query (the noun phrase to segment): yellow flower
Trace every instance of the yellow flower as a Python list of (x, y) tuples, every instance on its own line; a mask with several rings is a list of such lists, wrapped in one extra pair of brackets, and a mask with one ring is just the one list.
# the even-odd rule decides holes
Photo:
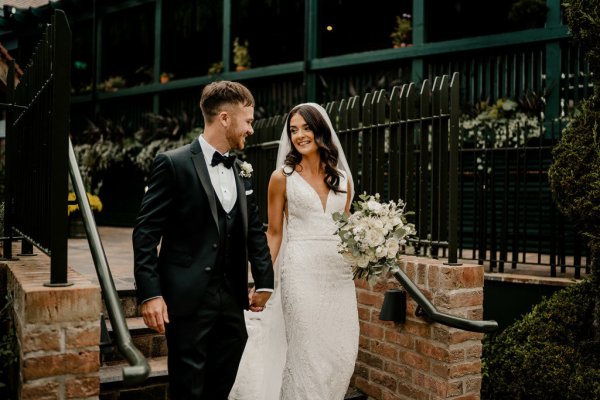
[[(102, 212), (103, 205), (99, 197), (88, 192), (87, 195), (92, 211)], [(74, 212), (79, 210), (78, 204), (68, 204), (68, 215)], [(68, 192), (68, 199), (69, 203), (76, 201), (76, 196), (74, 192)]]

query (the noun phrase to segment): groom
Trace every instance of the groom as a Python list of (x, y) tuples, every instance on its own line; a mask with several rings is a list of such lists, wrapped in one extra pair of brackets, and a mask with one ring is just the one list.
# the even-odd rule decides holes
[[(134, 271), (138, 297), (144, 321), (149, 328), (166, 333), (168, 352), (169, 383), (172, 399), (225, 400), (232, 387), (247, 338), (243, 310), (262, 311), (273, 289), (273, 272), (269, 250), (258, 214), (257, 202), (252, 190), (249, 173), (235, 157), (228, 154), (231, 149), (243, 149), (246, 137), (253, 134), (254, 97), (246, 87), (236, 82), (222, 81), (209, 84), (203, 89), (200, 104), (205, 122), (204, 134), (190, 144), (158, 155), (155, 159), (133, 233)], [(249, 260), (257, 290), (249, 301), (247, 287), (247, 264)], [(160, 242), (160, 253), (156, 252)]]

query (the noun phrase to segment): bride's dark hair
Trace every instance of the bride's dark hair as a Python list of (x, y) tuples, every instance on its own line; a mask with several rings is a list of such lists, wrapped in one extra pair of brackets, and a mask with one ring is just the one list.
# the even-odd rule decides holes
[(299, 105), (292, 109), (287, 118), (286, 127), (287, 135), (291, 145), (291, 150), (286, 156), (284, 164), (292, 168), (289, 174), (284, 167), (284, 173), (289, 176), (296, 168), (302, 159), (302, 155), (296, 150), (291, 138), (290, 122), (292, 117), (296, 114), (300, 114), (312, 131), (314, 135), (314, 140), (318, 147), (319, 156), (324, 168), (325, 176), (324, 181), (327, 187), (335, 193), (347, 193), (339, 188), (340, 179), (341, 173), (337, 170), (338, 158), (338, 150), (332, 140), (332, 134), (327, 122), (319, 111), (315, 108), (309, 105)]

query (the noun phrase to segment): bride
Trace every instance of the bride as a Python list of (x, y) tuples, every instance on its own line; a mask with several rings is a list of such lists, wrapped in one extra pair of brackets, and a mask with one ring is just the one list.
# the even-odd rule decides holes
[(276, 169), (271, 176), (268, 192), (268, 209), (269, 225), (267, 237), (278, 278), (275, 287), (275, 292), (263, 313), (247, 313), (246, 319), (249, 338), (233, 389), (228, 398), (238, 400), (335, 400), (344, 398), (353, 372), (358, 349), (359, 330), (355, 289), (350, 268), (336, 250), (339, 238), (334, 235), (336, 227), (331, 215), (335, 212), (349, 212), (353, 191), (352, 176), (338, 138), (325, 110), (316, 103), (296, 105), (289, 113), (280, 142)]

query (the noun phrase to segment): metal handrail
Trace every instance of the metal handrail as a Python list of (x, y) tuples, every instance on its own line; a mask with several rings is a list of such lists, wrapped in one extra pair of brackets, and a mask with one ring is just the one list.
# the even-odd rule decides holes
[(434, 306), (402, 270), (399, 270), (393, 273), (394, 277), (398, 280), (409, 294), (420, 307), (425, 315), (433, 321), (452, 327), (468, 331), (485, 333), (494, 331), (498, 329), (498, 323), (492, 320), (474, 321), (451, 315), (440, 312)]
[(71, 141), (69, 140), (69, 171), (82, 217), (98, 278), (102, 291), (111, 324), (116, 336), (117, 348), (130, 365), (123, 368), (123, 383), (127, 386), (132, 386), (142, 382), (150, 375), (150, 367), (146, 359), (134, 345), (125, 319), (124, 314), (108, 264), (89, 202), (83, 183)]

